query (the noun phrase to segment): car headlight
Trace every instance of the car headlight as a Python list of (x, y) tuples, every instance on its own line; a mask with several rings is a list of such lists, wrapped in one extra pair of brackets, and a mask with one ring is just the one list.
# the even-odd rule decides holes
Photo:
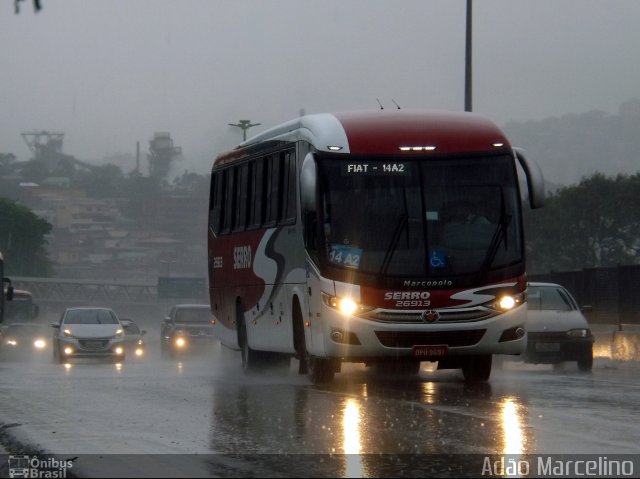
[(63, 336), (69, 338), (73, 338), (72, 330), (70, 329), (64, 329), (63, 332)]
[(117, 329), (115, 333), (115, 337), (118, 338), (124, 337), (123, 336), (124, 334), (123, 329)]
[(342, 298), (322, 293), (323, 302), (328, 306), (339, 311), (346, 316), (361, 314), (375, 309), (374, 307), (361, 304), (349, 297)]
[(175, 345), (180, 348), (182, 348), (186, 346), (186, 339), (183, 337), (177, 337), (175, 340)]
[(17, 344), (18, 344), (16, 340), (12, 339), (8, 339), (6, 343), (7, 343), (7, 345), (13, 346), (17, 346)]
[(496, 311), (500, 311), (502, 312), (511, 310), (518, 306), (522, 305), (524, 302), (524, 293), (519, 293), (517, 294), (504, 294), (499, 296), (494, 300), (490, 302), (485, 304), (485, 306)]
[(590, 329), (579, 328), (581, 329), (574, 329), (567, 331), (567, 334), (572, 337), (576, 337), (583, 338), (588, 337), (590, 333)]

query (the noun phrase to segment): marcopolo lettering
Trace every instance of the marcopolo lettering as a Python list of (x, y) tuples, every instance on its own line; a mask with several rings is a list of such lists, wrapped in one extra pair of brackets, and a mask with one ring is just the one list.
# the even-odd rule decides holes
[(410, 280), (405, 280), (403, 284), (404, 287), (435, 287), (452, 286), (454, 281), (445, 279), (443, 280), (424, 280), (420, 281)]

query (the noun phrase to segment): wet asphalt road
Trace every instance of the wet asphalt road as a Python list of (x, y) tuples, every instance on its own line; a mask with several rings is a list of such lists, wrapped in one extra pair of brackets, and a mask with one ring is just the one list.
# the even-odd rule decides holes
[(592, 374), (582, 374), (571, 363), (562, 371), (515, 363), (495, 366), (490, 383), (467, 386), (458, 371), (432, 371), (434, 365), (426, 362), (416, 378), (381, 377), (360, 365), (346, 365), (330, 387), (313, 387), (306, 377), (295, 374), (295, 360), (289, 372), (273, 372), (247, 377), (241, 371), (239, 353), (225, 350), (179, 360), (161, 360), (158, 345), (151, 341), (146, 356), (116, 365), (80, 359), (66, 365), (52, 364), (49, 352), (28, 361), (4, 359), (0, 364), (0, 439), (8, 453), (40, 451), (66, 457), (76, 457), (76, 474), (97, 477), (296, 476), (410, 476), (447, 475), (446, 454), (456, 454), (461, 461), (466, 454), (635, 454), (640, 450), (640, 368), (597, 360)]

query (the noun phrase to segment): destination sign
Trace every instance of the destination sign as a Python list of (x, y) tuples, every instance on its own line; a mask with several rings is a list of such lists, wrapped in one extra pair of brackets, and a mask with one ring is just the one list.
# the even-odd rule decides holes
[(411, 168), (409, 162), (345, 162), (342, 166), (342, 175), (406, 175), (410, 173)]

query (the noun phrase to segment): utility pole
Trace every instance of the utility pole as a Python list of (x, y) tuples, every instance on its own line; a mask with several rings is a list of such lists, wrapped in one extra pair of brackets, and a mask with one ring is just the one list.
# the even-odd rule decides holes
[(465, 111), (469, 112), (473, 111), (472, 104), (472, 0), (467, 0), (466, 17), (466, 31), (465, 54)]
[(246, 141), (246, 131), (250, 128), (256, 126), (261, 125), (261, 123), (254, 123), (252, 124), (250, 120), (238, 120), (240, 121), (236, 124), (228, 123), (230, 124), (227, 125), (241, 128), (243, 131), (243, 141)]

